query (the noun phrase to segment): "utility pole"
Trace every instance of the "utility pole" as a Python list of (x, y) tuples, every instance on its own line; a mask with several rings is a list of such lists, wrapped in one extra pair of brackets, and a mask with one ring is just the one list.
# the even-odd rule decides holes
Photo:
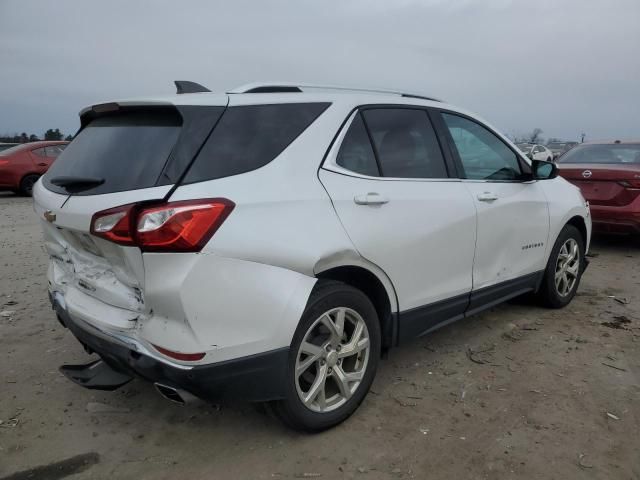
[(584, 140), (586, 136), (586, 135), (583, 131), (580, 136), (581, 136), (581, 143), (584, 143)]

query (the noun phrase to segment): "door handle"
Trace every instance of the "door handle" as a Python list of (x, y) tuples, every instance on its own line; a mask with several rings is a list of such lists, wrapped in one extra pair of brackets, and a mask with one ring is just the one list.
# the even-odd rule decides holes
[(47, 163), (39, 163), (36, 165), (41, 166), (47, 166)]
[(494, 193), (490, 192), (484, 192), (482, 193), (477, 195), (477, 199), (480, 201), (485, 202), (491, 202), (496, 200), (500, 197)]
[(359, 205), (380, 205), (385, 204), (389, 202), (388, 198), (379, 194), (375, 192), (370, 192), (364, 195), (358, 195), (354, 197), (354, 202)]

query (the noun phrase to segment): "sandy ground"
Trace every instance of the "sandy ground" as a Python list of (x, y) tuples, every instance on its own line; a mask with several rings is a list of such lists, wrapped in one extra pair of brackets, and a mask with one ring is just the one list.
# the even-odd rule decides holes
[(457, 323), (393, 352), (382, 363), (371, 393), (353, 417), (333, 430), (317, 435), (295, 434), (253, 405), (177, 406), (162, 399), (149, 384), (136, 381), (113, 393), (87, 391), (68, 382), (56, 369), (63, 363), (84, 363), (90, 359), (71, 335), (57, 323), (46, 298), (45, 257), (41, 246), (40, 231), (29, 200), (4, 193), (0, 197), (0, 311), (0, 428), (0, 479), (143, 479), (400, 478), (469, 479), (535, 478), (640, 479), (640, 242), (622, 238), (596, 239), (592, 247), (593, 257), (575, 301), (564, 310), (553, 311), (522, 303), (508, 303), (480, 316)]

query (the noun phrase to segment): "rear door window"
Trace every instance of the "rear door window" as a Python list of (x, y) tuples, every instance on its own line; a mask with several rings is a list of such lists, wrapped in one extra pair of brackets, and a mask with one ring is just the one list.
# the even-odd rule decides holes
[(364, 120), (373, 141), (378, 158), (381, 172), (383, 177), (410, 178), (447, 178), (448, 176), (443, 156), (436, 136), (426, 111), (421, 109), (397, 108), (383, 108), (379, 109), (367, 109), (363, 111)]
[(230, 107), (226, 109), (214, 130), (186, 174), (183, 183), (192, 183), (231, 176), (255, 170), (271, 162), (283, 151), (328, 107), (330, 103), (291, 103), (287, 104), (273, 104)]
[(136, 111), (124, 112), (98, 118), (90, 122), (63, 151), (44, 177), (44, 182), (47, 189), (64, 194), (68, 193), (64, 188), (51, 184), (50, 179), (63, 176), (96, 178), (104, 180), (103, 184), (75, 195), (93, 195), (145, 188), (155, 186), (181, 131), (181, 115), (173, 109), (159, 109), (155, 111)]

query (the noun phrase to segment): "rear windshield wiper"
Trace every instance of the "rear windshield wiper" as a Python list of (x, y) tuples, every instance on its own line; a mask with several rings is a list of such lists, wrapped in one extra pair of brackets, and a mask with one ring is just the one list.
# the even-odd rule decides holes
[(91, 177), (58, 176), (49, 180), (51, 184), (61, 187), (71, 193), (78, 192), (96, 187), (103, 184), (105, 180), (101, 178)]

